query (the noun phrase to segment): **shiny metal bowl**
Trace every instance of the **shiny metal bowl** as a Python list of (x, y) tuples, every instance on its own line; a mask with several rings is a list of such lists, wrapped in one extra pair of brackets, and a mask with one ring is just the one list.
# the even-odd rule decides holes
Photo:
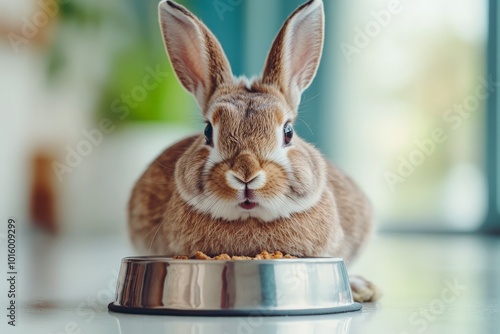
[(343, 260), (336, 258), (313, 258), (235, 261), (231, 260), (177, 260), (161, 257), (130, 257), (122, 260), (115, 301), (108, 306), (111, 311), (129, 313), (181, 315), (212, 315), (216, 316), (239, 315), (301, 315), (324, 314), (361, 310), (361, 305), (353, 301), (347, 273)]

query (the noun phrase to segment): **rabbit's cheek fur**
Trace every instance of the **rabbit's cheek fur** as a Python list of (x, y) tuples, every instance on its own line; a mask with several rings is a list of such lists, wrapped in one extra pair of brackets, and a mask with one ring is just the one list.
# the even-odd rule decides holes
[(258, 197), (267, 200), (271, 200), (280, 196), (282, 196), (287, 192), (289, 183), (288, 182), (287, 174), (284, 168), (277, 164), (272, 162), (268, 162), (263, 167), (266, 174), (266, 183), (260, 188), (256, 192)]
[(202, 146), (204, 140), (201, 135), (195, 142), (179, 159), (176, 164), (175, 173), (175, 183), (184, 199), (190, 199), (194, 196), (203, 194), (205, 190), (204, 188), (205, 166), (209, 153), (208, 148)]
[[(324, 188), (326, 175), (326, 165), (319, 153), (312, 147), (307, 147), (308, 144), (302, 142), (294, 148), (288, 151), (288, 156), (292, 172), (290, 188), (293, 196), (297, 198), (302, 198), (311, 197), (315, 194), (320, 194)], [(319, 195), (316, 199), (319, 200)]]
[(226, 200), (230, 202), (234, 202), (238, 199), (239, 191), (229, 185), (227, 181), (226, 176), (230, 168), (228, 163), (224, 162), (225, 163), (218, 163), (209, 171), (207, 179), (207, 189), (206, 191), (208, 196), (212, 196), (217, 199), (221, 199)]

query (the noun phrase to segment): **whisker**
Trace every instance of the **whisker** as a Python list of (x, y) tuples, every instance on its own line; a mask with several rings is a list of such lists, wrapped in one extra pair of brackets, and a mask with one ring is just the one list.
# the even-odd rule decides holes
[(140, 180), (148, 183), (160, 185), (167, 185), (171, 183), (166, 182), (168, 183), (160, 183), (153, 181), (145, 179), (141, 177)]
[(160, 229), (167, 220), (166, 217), (165, 217), (160, 224), (156, 230), (155, 234), (154, 234), (151, 242), (149, 247), (148, 254), (149, 255), (151, 255), (151, 252), (154, 241)]
[(313, 136), (314, 134), (314, 133), (312, 129), (308, 123), (301, 119), (298, 120), (303, 123), (308, 129)]

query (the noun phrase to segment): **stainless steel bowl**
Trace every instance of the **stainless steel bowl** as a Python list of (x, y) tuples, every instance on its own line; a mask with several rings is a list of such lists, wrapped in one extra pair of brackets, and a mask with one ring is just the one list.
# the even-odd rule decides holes
[(177, 260), (161, 257), (130, 257), (122, 260), (115, 301), (108, 306), (111, 311), (130, 313), (179, 315), (212, 315), (216, 316), (239, 315), (301, 315), (324, 314), (361, 310), (361, 305), (353, 301), (347, 273), (343, 260), (336, 258), (304, 258), (296, 259), (225, 261), (217, 260)]

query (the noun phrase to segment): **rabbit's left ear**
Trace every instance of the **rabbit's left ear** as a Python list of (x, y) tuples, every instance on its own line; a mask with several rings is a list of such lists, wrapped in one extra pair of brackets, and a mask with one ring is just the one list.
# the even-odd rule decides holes
[(225, 54), (219, 42), (207, 27), (196, 17), (184, 7), (170, 0), (166, 0), (159, 3), (159, 15), (161, 28), (168, 54), (174, 69), (183, 86), (195, 96), (201, 108), (204, 112), (207, 102), (218, 86), (228, 82), (232, 82), (233, 78), (230, 66)]
[(284, 95), (292, 108), (298, 107), (302, 92), (308, 88), (316, 74), (320, 62), (324, 41), (324, 13), (322, 0), (311, 0), (298, 8), (286, 21), (275, 39), (266, 61), (262, 79), (263, 83), (277, 85)]

